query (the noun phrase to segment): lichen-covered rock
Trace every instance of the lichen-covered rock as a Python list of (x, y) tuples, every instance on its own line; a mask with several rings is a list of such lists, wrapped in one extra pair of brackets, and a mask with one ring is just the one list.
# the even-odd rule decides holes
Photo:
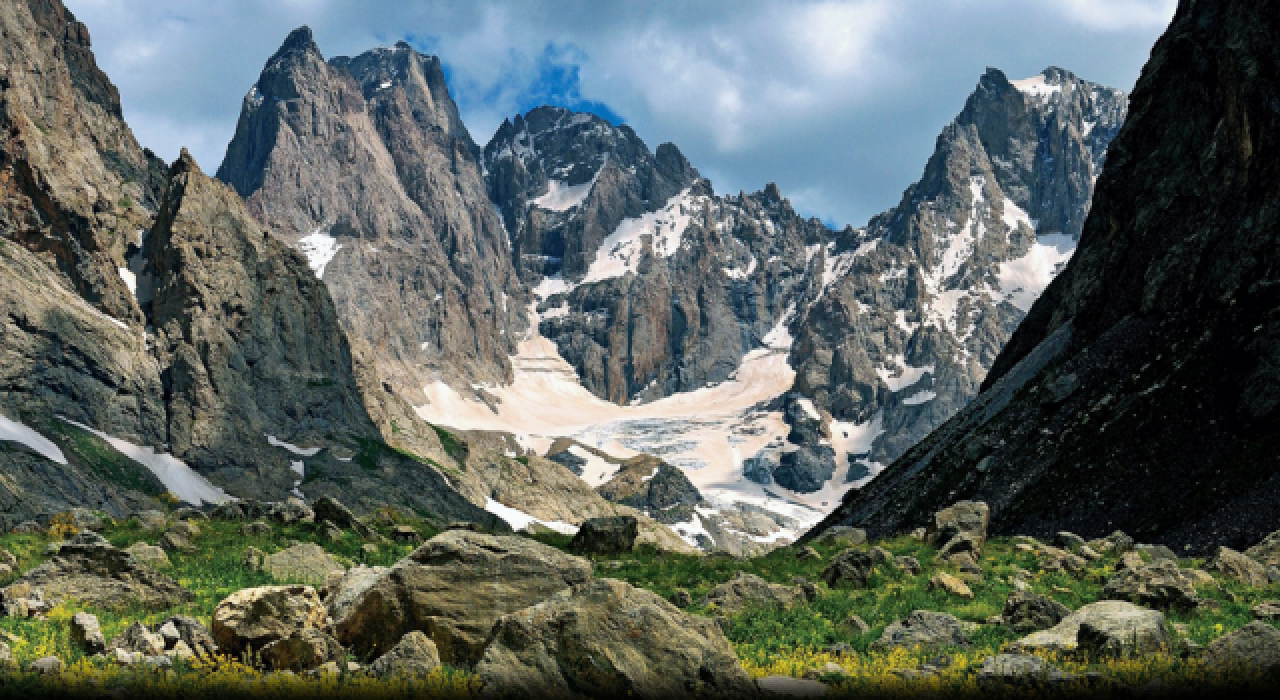
[(1206, 667), (1216, 670), (1243, 672), (1253, 675), (1269, 676), (1273, 679), (1280, 677), (1280, 632), (1267, 623), (1255, 621), (1210, 643), (1204, 650), (1201, 659)]
[(171, 563), (165, 550), (161, 547), (150, 545), (144, 542), (137, 542), (124, 549), (136, 562), (154, 569), (169, 567)]
[(1206, 562), (1205, 567), (1208, 571), (1213, 571), (1252, 587), (1263, 587), (1270, 583), (1265, 565), (1235, 550), (1219, 546), (1211, 558)]
[(770, 583), (753, 574), (739, 571), (732, 580), (714, 587), (702, 601), (704, 605), (714, 604), (721, 613), (736, 613), (748, 606), (780, 606), (785, 607), (805, 600), (806, 596), (801, 588)]
[(1267, 535), (1262, 541), (1246, 550), (1245, 554), (1267, 566), (1280, 566), (1280, 529)]
[(1115, 601), (1103, 601), (1083, 606), (1051, 628), (1030, 634), (1011, 645), (1011, 649), (1022, 652), (1064, 652), (1078, 650), (1097, 656), (1127, 656), (1135, 653), (1166, 652), (1172, 648), (1173, 640), (1167, 628), (1165, 617), (1161, 612), (1140, 607), (1127, 602)]
[(436, 536), (351, 596), (351, 600), (334, 609), (334, 629), (338, 640), (365, 658), (393, 648), (408, 631), (421, 630), (436, 644), (443, 663), (470, 665), (481, 656), (488, 633), (499, 616), (536, 604), (557, 592), (591, 579), (592, 565), (587, 561), (526, 538), (452, 530)]
[(1002, 623), (1015, 633), (1024, 635), (1056, 626), (1071, 613), (1070, 609), (1049, 597), (1029, 592), (1012, 592), (1006, 599), (1001, 617)]
[(261, 658), (269, 669), (280, 671), (287, 670), (296, 672), (315, 668), (325, 663), (344, 659), (344, 651), (339, 643), (331, 636), (320, 629), (312, 627), (305, 627), (293, 630), (288, 636), (266, 644), (260, 651)]
[(1159, 560), (1138, 568), (1122, 570), (1109, 579), (1103, 589), (1104, 597), (1114, 600), (1123, 600), (1138, 604), (1148, 605), (1162, 609), (1193, 609), (1201, 603), (1192, 580), (1173, 561)]
[(279, 582), (306, 583), (316, 585), (326, 584), (330, 573), (336, 571), (341, 572), (346, 568), (334, 557), (318, 545), (310, 543), (302, 543), (263, 557), (260, 568)]
[(610, 517), (593, 518), (585, 520), (569, 545), (570, 551), (580, 554), (619, 554), (629, 552), (634, 548), (639, 531), (639, 524), (637, 518), (630, 516), (614, 516)]
[(292, 585), (245, 589), (232, 594), (219, 603), (212, 616), (212, 635), (222, 653), (236, 656), (248, 649), (260, 650), (271, 643), (285, 638), (299, 630), (324, 628), (326, 620), (326, 609), (312, 586)]
[(937, 572), (930, 579), (927, 586), (927, 590), (939, 590), (953, 596), (972, 599), (974, 595), (972, 591), (965, 582), (956, 577), (944, 572)]
[(412, 631), (403, 636), (396, 646), (373, 662), (368, 670), (376, 676), (425, 676), (441, 666), (439, 654), (434, 642), (420, 631)]
[(107, 649), (139, 654), (145, 656), (154, 656), (164, 653), (166, 646), (166, 642), (162, 635), (154, 633), (142, 622), (134, 621), (120, 635), (112, 639)]
[(314, 519), (318, 522), (327, 521), (340, 528), (354, 530), (356, 534), (365, 539), (375, 540), (380, 539), (379, 535), (368, 525), (355, 516), (348, 508), (336, 499), (328, 496), (323, 496), (315, 501), (312, 505)]
[(896, 621), (886, 627), (881, 637), (872, 643), (872, 648), (881, 652), (899, 648), (911, 650), (920, 649), (940, 649), (952, 647), (967, 647), (971, 645), (968, 633), (961, 622), (954, 615), (930, 611), (916, 610), (902, 620)]
[(859, 549), (849, 548), (836, 555), (820, 575), (821, 579), (831, 588), (865, 588), (875, 570), (875, 562), (869, 553)]
[(995, 656), (985, 658), (976, 676), (980, 685), (990, 687), (1014, 686), (1019, 687), (1051, 687), (1073, 680), (1074, 676), (1063, 671), (1041, 658), (1023, 654), (1000, 654)]
[(97, 617), (89, 613), (77, 612), (72, 617), (70, 624), (70, 635), (73, 643), (87, 654), (91, 655), (105, 651), (106, 647), (106, 641), (101, 630)]
[(545, 602), (498, 619), (491, 640), (475, 671), (488, 687), (498, 691), (521, 692), (535, 696), (581, 695), (591, 697), (631, 697), (657, 699), (703, 695), (734, 697), (754, 695), (754, 687), (719, 627), (709, 619), (686, 614), (652, 593), (615, 580), (598, 579), (558, 593)]
[(153, 609), (163, 609), (193, 599), (194, 595), (170, 578), (136, 562), (128, 553), (112, 546), (99, 536), (91, 532), (78, 534), (60, 548), (58, 555), (25, 574), (16, 583), (40, 590), (50, 602), (72, 599), (86, 606), (115, 608), (138, 605)]
[(823, 531), (812, 540), (812, 544), (829, 544), (847, 547), (853, 547), (867, 542), (867, 535), (865, 530), (846, 526), (833, 526)]

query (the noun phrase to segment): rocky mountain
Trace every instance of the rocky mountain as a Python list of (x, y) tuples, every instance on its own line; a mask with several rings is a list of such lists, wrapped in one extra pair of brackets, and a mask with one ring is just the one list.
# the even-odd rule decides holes
[(1067, 529), (1089, 535), (1123, 528), (1150, 540), (1200, 552), (1215, 543), (1244, 548), (1275, 527), (1277, 405), (1276, 361), (1280, 340), (1275, 253), (1280, 210), (1275, 194), (1280, 184), (1279, 50), (1273, 40), (1280, 28), (1278, 15), (1260, 3), (1181, 2), (1171, 27), (1157, 44), (1132, 96), (1130, 117), (1112, 145), (1074, 258), (1040, 297), (994, 362), (976, 400), (842, 504), (821, 526), (856, 523), (878, 533), (911, 528), (936, 505), (967, 498), (989, 503), (994, 531), (1039, 534)]
[(846, 483), (864, 480), (971, 401), (992, 362), (1031, 304), (1074, 251), (1097, 177), (1106, 161), (1107, 146), (1126, 117), (1125, 94), (1078, 78), (1053, 67), (1030, 79), (1010, 82), (1001, 71), (989, 68), (957, 118), (943, 130), (921, 180), (908, 188), (898, 206), (874, 218), (865, 229), (841, 231), (814, 253), (815, 292), (801, 301), (791, 329), (795, 339), (789, 359), (797, 374), (793, 391), (813, 403), (788, 409), (792, 440), (801, 449), (757, 456), (755, 478), (799, 491), (813, 491), (840, 470)]
[(380, 381), (419, 404), (423, 385), (439, 379), (465, 388), (470, 382), (509, 382), (516, 335), (526, 330), (525, 295), (513, 266), (506, 232), (488, 197), (478, 147), (472, 141), (447, 90), (439, 58), (418, 54), (407, 43), (326, 62), (305, 26), (287, 38), (244, 99), (239, 124), (216, 176), (234, 187), (261, 223), (307, 254), (313, 270), (327, 285), (346, 330), (368, 348)]

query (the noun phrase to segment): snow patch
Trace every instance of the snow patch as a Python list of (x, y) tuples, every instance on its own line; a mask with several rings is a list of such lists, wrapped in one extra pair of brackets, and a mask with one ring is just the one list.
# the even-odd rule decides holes
[(564, 181), (549, 179), (549, 188), (547, 193), (532, 200), (532, 204), (544, 209), (555, 211), (564, 211), (579, 206), (586, 198), (595, 182), (595, 178), (587, 182), (576, 185), (569, 185)]
[(1043, 74), (1039, 74), (1022, 80), (1011, 81), (1013, 86), (1025, 94), (1038, 98), (1045, 101), (1053, 95), (1061, 92), (1063, 86), (1059, 85), (1049, 84)]
[(16, 442), (25, 446), (49, 460), (65, 466), (68, 462), (59, 447), (50, 440), (35, 430), (18, 421), (10, 419), (0, 413), (0, 441)]
[(680, 246), (683, 232), (692, 219), (692, 213), (700, 198), (691, 196), (688, 188), (668, 200), (667, 204), (660, 210), (638, 217), (623, 220), (613, 232), (603, 240), (581, 284), (586, 284), (623, 276), (636, 271), (647, 240), (652, 251), (657, 257), (668, 257), (674, 254)]
[(887, 385), (891, 392), (898, 392), (915, 384), (926, 374), (932, 374), (936, 372), (935, 364), (921, 367), (913, 367), (906, 364), (904, 355), (891, 356), (885, 363), (891, 365), (895, 369), (887, 369), (883, 366), (876, 368), (877, 376)]
[(810, 419), (815, 420), (820, 420), (821, 416), (810, 398), (805, 397), (797, 400), (796, 402)]
[(267, 433), (266, 437), (269, 445), (283, 448), (292, 453), (299, 456), (310, 457), (315, 455), (323, 449), (322, 447), (304, 448), (285, 442)]
[(930, 390), (923, 390), (903, 400), (903, 404), (912, 406), (919, 405), (928, 402), (936, 398), (936, 393)]
[(562, 534), (572, 535), (576, 534), (579, 528), (573, 525), (559, 521), (543, 521), (527, 513), (505, 505), (491, 498), (486, 498), (485, 510), (503, 519), (518, 533), (534, 523), (542, 525)]
[(308, 235), (300, 239), (295, 246), (307, 258), (309, 266), (318, 278), (322, 279), (326, 268), (343, 246), (337, 243), (336, 239), (327, 233), (322, 227), (318, 227)]
[(1039, 236), (1029, 252), (1021, 258), (1001, 263), (998, 275), (1000, 299), (1006, 300), (1025, 313), (1067, 262), (1075, 251), (1076, 241), (1067, 234), (1055, 233)]
[(135, 274), (127, 267), (118, 267), (118, 271), (119, 275), (129, 290), (131, 294), (137, 297), (137, 280)]
[(594, 489), (611, 480), (620, 470), (620, 466), (602, 458), (598, 455), (577, 445), (572, 445), (568, 451), (573, 455), (583, 459), (587, 462), (583, 467), (581, 478)]
[(89, 432), (106, 441), (117, 451), (150, 470), (168, 490), (181, 500), (197, 505), (207, 502), (214, 503), (225, 503), (232, 500), (230, 496), (178, 459), (166, 453), (158, 452), (153, 448), (139, 446), (121, 439), (113, 437), (82, 424), (60, 416), (61, 420)]

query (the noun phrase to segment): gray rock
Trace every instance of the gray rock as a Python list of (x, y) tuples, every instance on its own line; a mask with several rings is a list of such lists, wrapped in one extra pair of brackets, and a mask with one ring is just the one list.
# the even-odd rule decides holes
[(28, 669), (32, 672), (42, 675), (56, 675), (62, 672), (64, 665), (63, 661), (59, 658), (55, 656), (49, 656), (35, 660), (29, 664)]
[(134, 621), (120, 635), (112, 639), (107, 649), (113, 651), (119, 650), (143, 656), (152, 656), (162, 654), (166, 648), (165, 639), (160, 635), (152, 632), (143, 622)]
[(629, 552), (634, 548), (638, 532), (638, 520), (631, 516), (617, 516), (615, 517), (594, 518), (585, 520), (569, 545), (570, 551), (580, 554), (616, 554)]
[(1056, 534), (1054, 538), (1054, 544), (1061, 548), (1077, 553), (1081, 547), (1087, 546), (1086, 540), (1078, 535), (1065, 531), (1061, 531)]
[(243, 505), (233, 502), (217, 505), (210, 513), (211, 519), (222, 521), (236, 521), (243, 520), (247, 517)]
[(864, 635), (870, 633), (870, 627), (859, 615), (851, 615), (844, 621), (844, 625), (850, 629), (853, 635), (858, 636)]
[(875, 562), (867, 551), (850, 548), (841, 552), (835, 556), (821, 574), (821, 578), (831, 589), (844, 588), (864, 588), (869, 584), (869, 580), (875, 570)]
[(176, 531), (171, 531), (163, 534), (160, 538), (158, 543), (159, 547), (167, 552), (178, 553), (188, 553), (193, 552), (197, 549), (186, 536)]
[(448, 531), (433, 538), (354, 595), (350, 603), (333, 610), (334, 631), (339, 640), (359, 655), (393, 647), (405, 634), (416, 629), (425, 632), (437, 646), (443, 663), (469, 665), (478, 660), (485, 646), (485, 640), (497, 617), (538, 603), (554, 593), (591, 578), (591, 563), (523, 537), (498, 536), (462, 531)]
[(1163, 545), (1135, 544), (1134, 550), (1146, 556), (1146, 558), (1152, 561), (1156, 561), (1165, 560), (1177, 563), (1177, 555), (1170, 549)]
[(241, 527), (241, 533), (245, 536), (267, 536), (271, 534), (272, 530), (270, 524), (259, 521), (255, 522), (247, 523)]
[(873, 649), (881, 652), (897, 648), (912, 650), (917, 649), (942, 649), (956, 647), (969, 647), (971, 643), (967, 632), (961, 622), (950, 614), (928, 611), (918, 610), (913, 612), (906, 618), (895, 622), (886, 627), (881, 637), (872, 644)]
[(287, 670), (297, 672), (315, 668), (325, 663), (343, 660), (344, 651), (339, 643), (331, 636), (320, 629), (312, 627), (301, 627), (294, 630), (284, 637), (266, 644), (260, 651), (260, 655), (267, 668), (278, 671)]
[(850, 547), (866, 543), (867, 535), (865, 530), (844, 526), (834, 526), (824, 530), (817, 537), (813, 538), (812, 543)]
[(922, 572), (922, 567), (920, 563), (915, 557), (902, 555), (894, 557), (894, 563), (899, 569), (912, 576), (918, 575)]
[(832, 478), (836, 469), (835, 453), (830, 447), (821, 446), (815, 447), (805, 446), (796, 450), (782, 453), (779, 457), (779, 465), (772, 475), (774, 481), (784, 488), (801, 493), (810, 493), (819, 489)]
[(426, 676), (439, 667), (441, 663), (436, 646), (426, 635), (418, 631), (412, 631), (403, 636), (396, 646), (373, 662), (368, 670), (376, 676)]
[(1237, 671), (1267, 676), (1273, 679), (1280, 675), (1280, 631), (1263, 622), (1255, 621), (1210, 643), (1203, 651), (1202, 661), (1206, 667), (1216, 670)]
[(97, 617), (91, 614), (83, 612), (77, 612), (72, 617), (70, 624), (70, 635), (73, 643), (87, 654), (91, 655), (104, 652), (106, 648), (106, 641), (101, 630)]
[(1064, 652), (1078, 650), (1095, 656), (1126, 656), (1131, 654), (1167, 651), (1172, 648), (1173, 639), (1166, 628), (1164, 615), (1158, 611), (1142, 608), (1127, 602), (1115, 601), (1103, 601), (1083, 606), (1049, 629), (1035, 632), (1015, 642), (1010, 648), (1019, 652)]
[(671, 603), (678, 608), (684, 609), (692, 605), (693, 601), (691, 594), (686, 589), (678, 589), (671, 595)]
[(1264, 601), (1251, 608), (1251, 613), (1255, 619), (1264, 620), (1280, 620), (1280, 601)]
[[(693, 694), (724, 696), (752, 695), (755, 688), (718, 626), (708, 619), (686, 614), (652, 593), (615, 580), (599, 579), (553, 595), (548, 601), (498, 619), (491, 640), (475, 670), (487, 686), (539, 696), (575, 694), (597, 697), (665, 698)], [(608, 666), (590, 661), (595, 658), (610, 658)]]
[(1266, 536), (1262, 541), (1246, 550), (1245, 554), (1250, 557), (1268, 566), (1280, 566), (1280, 529)]
[(1026, 687), (1053, 686), (1073, 680), (1074, 676), (1064, 672), (1048, 662), (1038, 657), (1021, 654), (1001, 654), (985, 658), (976, 676), (980, 685), (997, 687), (1009, 685)]
[(155, 569), (169, 567), (171, 563), (164, 549), (144, 542), (136, 542), (124, 550), (136, 563)]
[(807, 599), (801, 588), (769, 583), (756, 575), (739, 571), (731, 581), (715, 586), (701, 602), (705, 605), (716, 605), (719, 612), (731, 614), (739, 612), (749, 606), (769, 606), (786, 607)]
[(1054, 627), (1072, 613), (1066, 606), (1046, 596), (1028, 592), (1014, 592), (1007, 597), (1002, 614), (1002, 622), (1015, 633), (1023, 635)]
[(249, 648), (260, 650), (272, 643), (289, 637), (296, 632), (304, 630), (318, 630), (324, 628), (327, 616), (325, 608), (315, 590), (311, 586), (292, 585), (244, 589), (232, 594), (219, 603), (212, 615), (212, 635), (221, 653), (237, 656)]
[(1143, 605), (1149, 605), (1162, 609), (1195, 609), (1201, 602), (1196, 592), (1194, 581), (1178, 568), (1177, 564), (1165, 558), (1139, 568), (1122, 570), (1107, 581), (1103, 591), (1104, 597), (1115, 600), (1124, 600)]
[(981, 502), (962, 501), (936, 512), (927, 526), (925, 542), (943, 550), (956, 536), (965, 535), (964, 540), (980, 552), (985, 542), (990, 513), (988, 506)]
[(157, 629), (157, 633), (164, 639), (167, 650), (174, 650), (183, 645), (191, 655), (198, 657), (207, 657), (215, 654), (219, 651), (217, 643), (206, 627), (197, 620), (188, 616), (178, 615), (169, 618), (162, 622)]
[(193, 599), (194, 595), (170, 578), (136, 562), (127, 552), (117, 549), (92, 532), (78, 534), (62, 546), (57, 556), (28, 572), (5, 590), (20, 586), (40, 590), (49, 601), (74, 600), (83, 605), (104, 608), (119, 608), (138, 605), (151, 609), (162, 609)]
[(1270, 582), (1265, 565), (1239, 552), (1220, 546), (1215, 551), (1212, 557), (1206, 562), (1205, 567), (1208, 571), (1216, 571), (1227, 577), (1252, 587), (1266, 587)]
[(340, 562), (318, 545), (309, 543), (295, 545), (276, 553), (264, 556), (261, 568), (279, 582), (305, 583), (322, 586), (327, 580), (330, 573), (335, 571), (342, 572), (345, 568)]
[(316, 500), (312, 506), (314, 518), (318, 521), (327, 521), (342, 529), (349, 529), (355, 531), (357, 535), (365, 539), (374, 540), (380, 539), (379, 535), (369, 526), (359, 519), (344, 505), (332, 497), (325, 496)]
[(274, 504), (269, 513), (270, 518), (284, 525), (293, 524), (303, 524), (315, 522), (315, 512), (301, 500), (296, 498), (290, 498), (283, 502)]

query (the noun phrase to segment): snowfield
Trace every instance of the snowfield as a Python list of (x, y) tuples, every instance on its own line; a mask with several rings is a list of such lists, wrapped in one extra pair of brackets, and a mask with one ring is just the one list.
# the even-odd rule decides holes
[(0, 441), (6, 441), (19, 443), (50, 460), (62, 465), (69, 464), (58, 446), (50, 440), (35, 430), (18, 421), (10, 419), (0, 413)]
[(139, 446), (124, 440), (113, 437), (75, 421), (59, 416), (60, 420), (91, 433), (107, 442), (117, 451), (150, 470), (168, 490), (181, 500), (196, 505), (207, 503), (228, 503), (232, 498), (180, 460), (166, 453), (158, 452), (153, 448)]

